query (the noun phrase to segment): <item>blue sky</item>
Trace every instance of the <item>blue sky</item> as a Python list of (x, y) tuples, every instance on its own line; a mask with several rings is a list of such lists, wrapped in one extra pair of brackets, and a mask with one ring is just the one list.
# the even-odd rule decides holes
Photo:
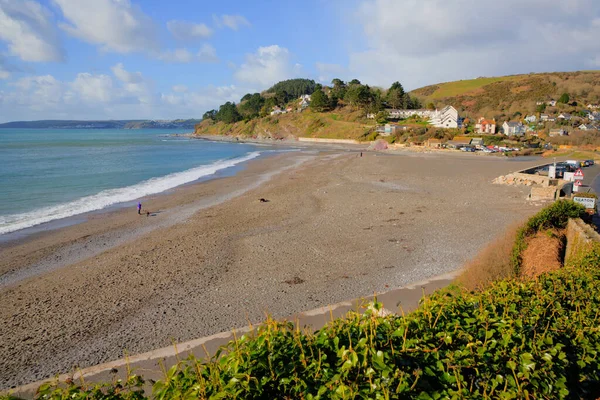
[(308, 77), (327, 84), (335, 76), (347, 80), (357, 78), (368, 84), (386, 87), (397, 79), (410, 89), (443, 81), (505, 74), (599, 68), (600, 59), (600, 2), (593, 0), (348, 0), (263, 1), (54, 0), (0, 0), (0, 120), (143, 118), (162, 119), (196, 117), (226, 101), (238, 101), (245, 93), (263, 90), (279, 80), (296, 77)]

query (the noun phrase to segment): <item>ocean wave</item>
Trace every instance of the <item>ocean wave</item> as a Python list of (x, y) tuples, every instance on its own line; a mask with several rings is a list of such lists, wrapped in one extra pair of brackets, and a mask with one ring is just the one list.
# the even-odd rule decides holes
[(252, 152), (244, 156), (226, 160), (220, 160), (208, 165), (204, 165), (180, 172), (170, 174), (165, 176), (152, 178), (131, 186), (105, 190), (97, 194), (88, 196), (63, 204), (42, 208), (29, 212), (5, 216), (0, 216), (0, 235), (35, 226), (44, 223), (93, 211), (100, 210), (115, 204), (127, 202), (150, 195), (159, 193), (213, 174), (219, 171), (253, 159), (259, 156), (261, 152)]

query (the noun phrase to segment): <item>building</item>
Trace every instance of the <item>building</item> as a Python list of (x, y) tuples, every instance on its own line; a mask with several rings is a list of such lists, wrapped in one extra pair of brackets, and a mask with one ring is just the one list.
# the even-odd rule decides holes
[(304, 109), (310, 106), (311, 96), (307, 94), (303, 95), (301, 95), (299, 99), (299, 105), (301, 109)]
[(572, 117), (571, 114), (567, 113), (560, 113), (557, 118), (560, 119), (564, 120), (566, 121), (571, 120)]
[(597, 128), (594, 125), (590, 124), (581, 124), (581, 125), (577, 127), (579, 128), (577, 129), (585, 131), (590, 130), (594, 130)]
[(404, 119), (409, 118), (415, 116), (430, 119), (438, 110), (426, 110), (422, 109), (416, 110), (392, 109), (386, 109), (390, 119)]
[(590, 109), (599, 109), (600, 107), (600, 105), (596, 104), (589, 103), (586, 107)]
[(537, 121), (537, 117), (535, 115), (531, 115), (526, 117), (525, 118), (524, 120), (529, 123), (535, 123)]
[(556, 107), (557, 101), (555, 100), (551, 100), (547, 102), (546, 103), (546, 104), (552, 107)]
[(439, 139), (432, 138), (427, 140), (426, 139), (425, 145), (426, 147), (435, 148), (441, 148), (442, 146), (442, 141)]
[(540, 117), (540, 121), (544, 121), (542, 122), (548, 121), (548, 120), (550, 116), (547, 114), (541, 114)]
[(384, 124), (386, 125), (376, 127), (376, 131), (381, 135), (379, 136), (389, 136), (399, 131), (404, 131), (408, 130), (408, 126), (403, 125), (391, 124)]
[(482, 134), (495, 134), (496, 132), (496, 123), (495, 119), (489, 120), (488, 120), (483, 117), (481, 117), (475, 126), (476, 132)]
[(473, 146), (483, 146), (484, 144), (484, 139), (482, 138), (472, 138), (470, 142), (470, 145)]
[(590, 113), (587, 117), (588, 120), (593, 121), (600, 121), (600, 113), (596, 112), (592, 112), (594, 113)]
[(438, 111), (436, 110), (435, 114), (431, 118), (429, 122), (432, 125), (439, 128), (457, 128), (462, 125), (462, 121), (459, 116), (457, 111), (454, 107), (450, 106), (445, 106), (442, 110)]
[(567, 131), (561, 128), (557, 128), (555, 129), (551, 129), (549, 132), (549, 137), (553, 137), (566, 136), (568, 135)]
[(469, 147), (471, 144), (471, 138), (467, 137), (460, 137), (459, 136), (455, 137), (446, 143), (447, 147), (450, 148), (457, 149), (463, 147)]
[(286, 112), (283, 110), (278, 106), (274, 106), (272, 111), (271, 111), (270, 115), (276, 115), (281, 114)]
[(367, 113), (366, 118), (369, 119), (374, 119), (376, 118), (376, 114), (374, 113)]
[(525, 132), (525, 128), (523, 124), (519, 122), (509, 122), (505, 121), (503, 125), (502, 124), (504, 134), (508, 136), (520, 136), (524, 135)]
[(414, 116), (429, 120), (429, 122), (432, 126), (440, 128), (457, 128), (461, 125), (462, 121), (459, 116), (457, 110), (451, 106), (447, 106), (440, 110), (426, 110), (422, 109), (418, 110), (408, 110), (386, 109), (390, 119), (402, 119), (409, 118)]

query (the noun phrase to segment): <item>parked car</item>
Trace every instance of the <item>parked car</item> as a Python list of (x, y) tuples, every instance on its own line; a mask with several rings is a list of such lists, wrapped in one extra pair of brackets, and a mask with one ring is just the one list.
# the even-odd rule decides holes
[(461, 150), (465, 152), (475, 152), (475, 149), (471, 147), (462, 147)]
[(593, 159), (583, 160), (584, 166), (589, 166), (594, 165), (594, 161)]

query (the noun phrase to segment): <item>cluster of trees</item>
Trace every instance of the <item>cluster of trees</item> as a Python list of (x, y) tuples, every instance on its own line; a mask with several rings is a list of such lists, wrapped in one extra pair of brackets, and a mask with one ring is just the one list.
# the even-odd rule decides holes
[(410, 109), (420, 108), (422, 103), (416, 98), (412, 97), (407, 93), (399, 82), (394, 82), (390, 88), (385, 92), (379, 88), (372, 88), (367, 85), (363, 85), (358, 79), (354, 79), (347, 83), (337, 78), (332, 80), (331, 87), (326, 89), (328, 93), (318, 84), (311, 98), (311, 102), (310, 106), (317, 111), (324, 111), (335, 108), (341, 105), (348, 105), (357, 109), (363, 109), (369, 113), (377, 113), (387, 108)]
[(382, 111), (386, 108), (402, 108), (413, 109), (420, 108), (421, 104), (417, 98), (412, 97), (407, 93), (399, 82), (395, 82), (387, 91), (362, 84), (359, 80), (354, 79), (347, 83), (337, 78), (332, 80), (331, 87), (325, 87), (308, 79), (291, 79), (277, 83), (262, 94), (258, 93), (248, 93), (242, 97), (239, 104), (228, 102), (220, 106), (218, 110), (207, 111), (203, 116), (204, 120), (208, 119), (228, 123), (234, 123), (245, 119), (249, 120), (268, 115), (275, 106), (284, 106), (291, 101), (295, 101), (302, 95), (311, 95), (310, 107), (317, 112), (329, 111), (338, 107), (348, 106), (375, 114)]

